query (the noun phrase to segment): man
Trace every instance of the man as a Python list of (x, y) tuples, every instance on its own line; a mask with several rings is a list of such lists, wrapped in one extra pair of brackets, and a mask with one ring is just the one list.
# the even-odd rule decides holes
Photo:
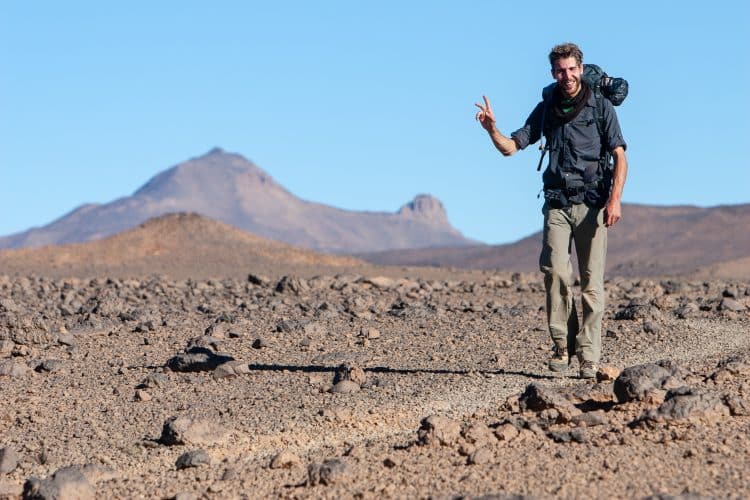
[[(488, 98), (483, 96), (484, 104), (475, 104), (480, 109), (475, 117), (487, 132), (496, 148), (507, 157), (545, 137), (549, 154), (549, 163), (543, 174), (545, 200), (543, 242), (539, 263), (545, 280), (547, 320), (554, 347), (548, 366), (551, 371), (566, 371), (574, 352), (580, 363), (579, 375), (583, 378), (595, 378), (601, 354), (601, 327), (604, 308), (604, 273), (607, 239), (607, 227), (613, 227), (621, 218), (621, 199), (627, 173), (626, 147), (612, 103), (604, 98), (597, 98), (583, 79), (583, 54), (575, 44), (567, 43), (554, 47), (549, 55), (552, 76), (556, 83), (550, 97), (537, 105), (523, 126), (507, 137), (500, 133)], [(581, 284), (583, 312), (580, 327), (573, 297), (573, 281), (570, 257), (571, 242), (575, 242)], [(608, 151), (615, 161), (612, 169), (604, 158)]]

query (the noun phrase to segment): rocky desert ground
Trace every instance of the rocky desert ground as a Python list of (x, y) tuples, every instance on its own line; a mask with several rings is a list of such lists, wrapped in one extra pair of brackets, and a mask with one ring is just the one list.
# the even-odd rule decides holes
[(22, 275), (0, 276), (0, 498), (492, 498), (747, 498), (750, 494), (750, 284), (737, 282), (642, 279), (609, 279), (603, 362), (596, 382), (579, 379), (575, 360), (568, 373), (553, 374), (544, 367), (551, 345), (544, 327), (543, 286), (539, 274), (485, 272), (470, 274), (443, 269), (425, 271), (366, 267), (367, 274), (263, 275), (252, 269), (231, 278), (192, 280), (164, 276), (69, 278)]

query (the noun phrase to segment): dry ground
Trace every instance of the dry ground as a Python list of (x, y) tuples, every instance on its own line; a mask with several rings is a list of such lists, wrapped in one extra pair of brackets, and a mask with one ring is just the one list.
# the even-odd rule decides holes
[[(544, 327), (543, 288), (537, 275), (478, 273), (471, 278), (433, 269), (429, 277), (378, 278), (374, 275), (328, 275), (308, 279), (284, 277), (192, 281), (165, 278), (63, 280), (38, 277), (0, 277), (0, 445), (13, 469), (0, 475), (0, 497), (18, 498), (23, 488), (63, 488), (63, 497), (120, 498), (443, 498), (492, 496), (541, 498), (748, 497), (750, 460), (750, 290), (745, 283), (632, 280), (609, 281), (603, 364), (618, 368), (671, 359), (672, 375), (633, 401), (622, 402), (613, 395), (613, 381), (591, 382), (578, 379), (576, 362), (567, 374), (552, 374), (545, 369), (550, 343)], [(665, 405), (679, 395), (678, 386), (702, 395), (681, 415), (668, 414)], [(93, 464), (72, 482), (38, 482), (65, 466)], [(175, 466), (181, 454), (201, 449), (208, 462), (185, 468)], [(519, 396), (531, 385), (550, 394), (544, 409)], [(172, 441), (162, 429), (169, 418), (178, 416), (187, 427)], [(173, 360), (192, 344), (205, 363), (186, 357), (181, 369)], [(221, 355), (233, 360), (215, 369)]]

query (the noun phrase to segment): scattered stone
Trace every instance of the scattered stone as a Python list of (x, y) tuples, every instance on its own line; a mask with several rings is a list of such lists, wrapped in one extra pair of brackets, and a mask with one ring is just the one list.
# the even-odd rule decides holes
[(643, 401), (647, 394), (654, 389), (662, 389), (669, 380), (679, 378), (679, 368), (673, 363), (667, 361), (663, 361), (658, 363), (651, 363), (629, 367), (624, 369), (614, 382), (614, 392), (619, 402), (622, 403), (637, 400)]
[(204, 335), (213, 337), (219, 339), (224, 339), (228, 338), (228, 334), (230, 329), (230, 324), (224, 321), (220, 321), (215, 323), (210, 324), (204, 331)]
[(249, 364), (243, 361), (235, 360), (219, 365), (213, 372), (213, 376), (217, 379), (235, 377), (250, 373)]
[(734, 396), (726, 395), (724, 398), (724, 402), (730, 411), (730, 415), (735, 416), (750, 416), (750, 402), (747, 398), (743, 398), (738, 396)]
[(135, 395), (134, 399), (137, 401), (143, 402), (147, 402), (152, 400), (152, 396), (145, 390), (143, 389), (137, 389), (135, 393)]
[(724, 403), (720, 395), (705, 389), (682, 387), (678, 389), (668, 391), (664, 402), (656, 409), (649, 410), (642, 416), (632, 422), (631, 427), (643, 424), (657, 424), (687, 420), (693, 421), (702, 420), (714, 421), (721, 417), (730, 415), (730, 410)]
[(79, 467), (71, 466), (59, 469), (49, 477), (43, 480), (33, 477), (28, 479), (25, 483), (23, 489), (23, 498), (30, 500), (92, 500), (96, 498), (96, 494), (94, 488), (89, 482), (81, 471)]
[(480, 447), (469, 456), (468, 463), (471, 465), (481, 465), (489, 463), (495, 458), (491, 450), (485, 447)]
[[(278, 322), (276, 326), (276, 332), (281, 333), (293, 333), (297, 331), (303, 327), (300, 321), (293, 319), (286, 319)], [(261, 338), (257, 340), (262, 340)]]
[(248, 274), (248, 282), (255, 285), (266, 287), (270, 286), (271, 282), (268, 278), (262, 275)]
[(331, 485), (341, 481), (349, 474), (349, 467), (345, 462), (339, 459), (329, 459), (320, 464), (315, 463), (308, 465), (308, 486), (325, 485)]
[(19, 457), (16, 451), (12, 448), (8, 447), (3, 447), (5, 448), (0, 448), (0, 474), (7, 474), (15, 470), (17, 466), (19, 461)]
[(53, 359), (44, 361), (35, 367), (35, 371), (40, 373), (42, 372), (53, 373), (58, 371), (64, 367), (65, 363), (64, 361)]
[(15, 346), (14, 342), (8, 339), (2, 339), (0, 342), (0, 356), (8, 356), (12, 353)]
[(517, 437), (520, 432), (518, 428), (510, 423), (505, 423), (500, 425), (495, 429), (494, 434), (497, 439), (501, 441), (510, 441)]
[(270, 469), (291, 468), (297, 466), (301, 464), (301, 460), (297, 455), (292, 452), (288, 450), (284, 450), (273, 457), (273, 458), (270, 464)]
[(268, 342), (265, 338), (260, 337), (255, 339), (254, 339), (251, 345), (253, 349), (260, 349), (269, 347), (269, 343)]
[(597, 370), (596, 378), (598, 382), (605, 382), (614, 381), (620, 375), (621, 371), (619, 368), (607, 365), (603, 365)]
[(164, 387), (168, 384), (169, 378), (166, 374), (162, 373), (150, 373), (136, 388), (142, 389)]
[(483, 447), (496, 441), (495, 436), (490, 428), (482, 422), (475, 422), (463, 430), (461, 433), (465, 440), (477, 447)]
[(384, 290), (388, 290), (394, 287), (396, 281), (387, 277), (377, 276), (379, 277), (365, 278), (364, 282), (372, 285), (379, 289)]
[(676, 309), (675, 313), (679, 319), (686, 319), (695, 316), (700, 310), (699, 306), (694, 303), (690, 302)]
[(188, 468), (197, 467), (201, 465), (206, 465), (210, 464), (210, 458), (207, 452), (202, 449), (197, 449), (182, 454), (176, 461), (175, 465), (177, 470), (180, 470)]
[(419, 442), (424, 445), (440, 445), (449, 446), (453, 445), (458, 441), (461, 431), (460, 423), (448, 417), (437, 415), (432, 415), (422, 420), (418, 435)]
[(741, 312), (745, 311), (746, 309), (745, 305), (740, 302), (736, 300), (731, 298), (725, 297), (721, 301), (718, 307), (720, 311), (724, 311)]
[(344, 363), (337, 368), (334, 384), (346, 380), (352, 381), (358, 385), (361, 386), (367, 382), (367, 377), (365, 372), (361, 367), (351, 363)]
[(199, 496), (195, 493), (191, 492), (180, 492), (173, 496), (171, 500), (198, 500)]
[(26, 375), (32, 371), (26, 364), (13, 360), (4, 360), (0, 362), (0, 376), (4, 376), (16, 378), (22, 377)]
[(277, 284), (275, 288), (276, 292), (283, 293), (291, 293), (296, 295), (300, 295), (309, 291), (309, 286), (307, 282), (297, 277), (283, 276)]
[(366, 339), (372, 340), (381, 338), (380, 337), (380, 332), (378, 329), (370, 327), (371, 328), (365, 328), (363, 327), (360, 331), (360, 336)]
[(575, 442), (580, 443), (584, 443), (588, 441), (587, 435), (583, 429), (574, 429), (569, 431), (552, 431), (548, 433), (549, 437), (553, 439), (555, 442), (562, 443)]
[(226, 433), (225, 429), (217, 423), (202, 419), (196, 419), (189, 417), (178, 417), (172, 416), (164, 422), (161, 436), (159, 442), (167, 446), (193, 444), (210, 444), (220, 441)]
[(631, 300), (628, 304), (618, 311), (615, 315), (615, 320), (636, 320), (649, 318), (652, 314), (650, 305), (647, 299), (639, 297)]
[(224, 344), (224, 340), (219, 338), (207, 335), (200, 335), (202, 336), (195, 337), (189, 340), (185, 352), (189, 352), (193, 348), (202, 348), (210, 350), (214, 352), (218, 352), (223, 344)]
[(75, 339), (73, 335), (69, 333), (62, 333), (58, 335), (57, 340), (59, 344), (67, 346), (75, 346), (76, 344)]
[(360, 385), (350, 380), (342, 380), (331, 387), (330, 392), (336, 394), (351, 394), (359, 392), (361, 389)]
[(525, 392), (519, 398), (519, 406), (522, 412), (528, 410), (538, 412), (545, 410), (554, 410), (556, 411), (547, 413), (549, 420), (564, 423), (570, 422), (573, 417), (581, 413), (579, 409), (561, 393), (553, 389), (545, 387), (535, 383), (527, 385)]
[(121, 476), (115, 470), (109, 467), (98, 464), (90, 463), (78, 468), (83, 475), (92, 485), (100, 482), (119, 478)]
[(658, 323), (655, 322), (650, 320), (644, 320), (643, 323), (643, 330), (645, 333), (654, 334), (659, 334), (662, 330)]
[(750, 376), (750, 361), (748, 360), (748, 356), (743, 353), (733, 355), (719, 362), (716, 369), (709, 377), (716, 382), (721, 382), (736, 377), (746, 377)]
[(383, 465), (388, 468), (394, 468), (399, 466), (400, 462), (396, 459), (392, 457), (388, 456), (390, 457), (386, 457), (383, 461)]
[(220, 365), (227, 362), (235, 360), (231, 356), (216, 353), (209, 349), (202, 347), (195, 346), (188, 349), (187, 352), (179, 354), (168, 360), (166, 366), (173, 371), (178, 372), (191, 372), (212, 371)]
[(608, 423), (607, 419), (599, 413), (595, 412), (586, 412), (588, 413), (583, 413), (574, 417), (571, 422), (575, 425), (582, 426), (591, 427), (593, 426), (604, 425)]

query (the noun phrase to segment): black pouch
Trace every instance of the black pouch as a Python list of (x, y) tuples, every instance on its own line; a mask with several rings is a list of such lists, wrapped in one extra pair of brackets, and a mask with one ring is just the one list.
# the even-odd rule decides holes
[(550, 207), (556, 209), (561, 209), (570, 206), (570, 202), (566, 196), (563, 192), (559, 190), (550, 189), (544, 191), (544, 196), (545, 200)]

